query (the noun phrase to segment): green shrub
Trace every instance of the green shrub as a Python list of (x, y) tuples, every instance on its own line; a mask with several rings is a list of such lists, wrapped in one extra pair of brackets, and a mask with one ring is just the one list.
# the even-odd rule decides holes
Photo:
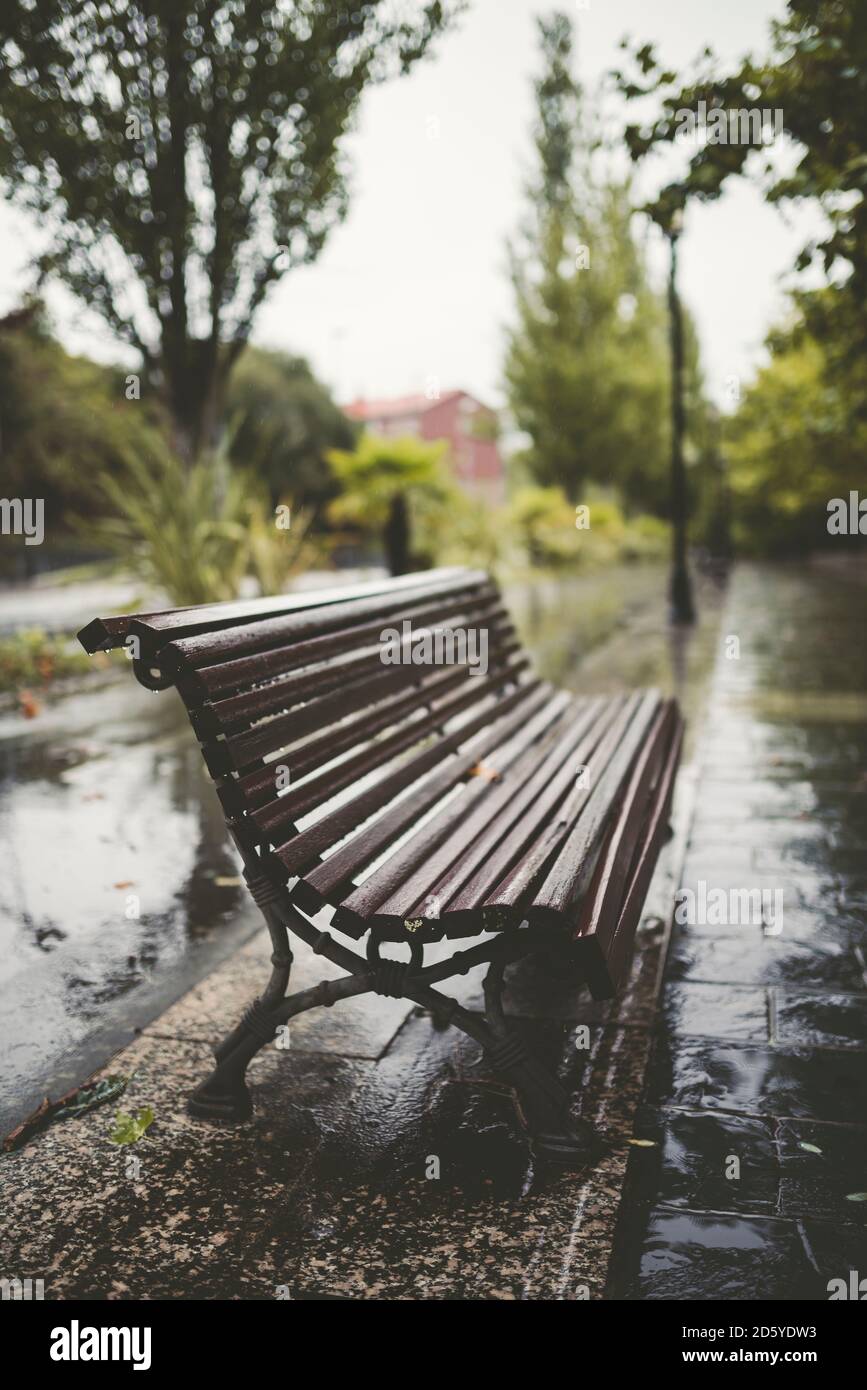
[[(127, 459), (121, 477), (103, 479), (103, 489), (115, 515), (98, 526), (96, 539), (107, 547), (127, 571), (137, 576), (146, 590), (165, 594), (173, 605), (192, 606), (236, 598), (248, 580), (262, 593), (281, 592), (292, 575), (310, 562), (309, 517), (292, 512), (290, 503), (272, 510), (262, 483), (230, 469), (224, 455), (211, 455), (187, 468), (168, 448), (147, 458), (143, 453)], [(289, 527), (277, 525), (288, 514)]]

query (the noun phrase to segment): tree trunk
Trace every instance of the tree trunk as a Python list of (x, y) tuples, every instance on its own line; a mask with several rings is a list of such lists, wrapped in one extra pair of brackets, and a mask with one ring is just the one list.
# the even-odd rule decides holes
[(406, 498), (403, 493), (396, 493), (391, 499), (388, 518), (383, 537), (387, 562), (390, 574), (396, 576), (407, 573), (409, 569), (409, 518)]
[(172, 422), (172, 442), (179, 455), (189, 467), (204, 453), (215, 448), (218, 441), (219, 425), (225, 382), (210, 352), (208, 342), (187, 341), (176, 353), (166, 349), (161, 365), (166, 402)]

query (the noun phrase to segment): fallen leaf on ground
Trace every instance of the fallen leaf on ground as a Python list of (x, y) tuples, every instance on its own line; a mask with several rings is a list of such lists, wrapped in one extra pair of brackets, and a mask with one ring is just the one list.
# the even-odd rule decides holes
[(132, 1077), (118, 1074), (112, 1074), (95, 1083), (74, 1088), (56, 1101), (46, 1096), (39, 1106), (14, 1130), (4, 1139), (3, 1148), (8, 1152), (21, 1147), (39, 1131), (54, 1121), (75, 1118), (98, 1106), (123, 1094)]
[(145, 1133), (154, 1120), (154, 1113), (152, 1108), (148, 1106), (141, 1108), (135, 1116), (131, 1116), (119, 1111), (115, 1120), (115, 1128), (109, 1137), (111, 1142), (118, 1144), (129, 1144), (137, 1142)]

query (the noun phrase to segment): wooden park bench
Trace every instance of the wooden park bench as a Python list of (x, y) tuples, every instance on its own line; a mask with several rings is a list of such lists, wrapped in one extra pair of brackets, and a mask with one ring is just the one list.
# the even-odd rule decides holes
[[(533, 674), (494, 583), (483, 573), (453, 567), (333, 590), (94, 620), (78, 636), (88, 653), (125, 646), (139, 681), (153, 691), (175, 685), (185, 705), (243, 863), (247, 886), (266, 919), (273, 947), (271, 980), (216, 1051), (216, 1067), (189, 1099), (194, 1116), (239, 1119), (252, 1111), (244, 1074), (251, 1059), (285, 1023), (305, 1010), (368, 992), (405, 998), (470, 1035), (512, 1087), (537, 1155), (567, 1163), (587, 1155), (589, 1135), (569, 1114), (569, 1098), (552, 1072), (527, 1047), (504, 1015), (501, 996), (505, 966), (532, 953), (545, 953), (560, 975), (587, 984), (594, 998), (610, 997), (623, 981), (648, 885), (664, 838), (683, 728), (676, 704), (653, 691), (585, 699), (556, 690)], [(287, 997), (292, 962), (289, 931), (348, 973)], [(485, 1014), (463, 1007), (436, 987), (443, 981), (486, 961)], [(444, 958), (424, 964), (426, 943), (483, 936)], [(385, 942), (408, 946), (408, 960), (384, 953)], [(346, 942), (367, 938), (363, 953)]]

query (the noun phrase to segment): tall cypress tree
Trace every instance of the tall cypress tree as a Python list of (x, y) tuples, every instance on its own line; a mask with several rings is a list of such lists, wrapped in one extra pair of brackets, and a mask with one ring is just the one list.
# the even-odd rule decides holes
[(505, 373), (510, 408), (518, 428), (530, 438), (524, 461), (539, 482), (560, 485), (575, 502), (587, 481), (618, 485), (628, 506), (664, 512), (666, 496), (669, 382), (664, 300), (649, 282), (644, 252), (633, 235), (633, 204), (629, 182), (609, 174), (607, 154), (592, 128), (581, 87), (574, 75), (574, 34), (569, 17), (557, 14), (539, 21), (542, 71), (535, 85), (537, 116), (535, 135), (536, 171), (527, 193), (531, 210), (520, 238), (509, 248), (517, 311), (506, 354)]

